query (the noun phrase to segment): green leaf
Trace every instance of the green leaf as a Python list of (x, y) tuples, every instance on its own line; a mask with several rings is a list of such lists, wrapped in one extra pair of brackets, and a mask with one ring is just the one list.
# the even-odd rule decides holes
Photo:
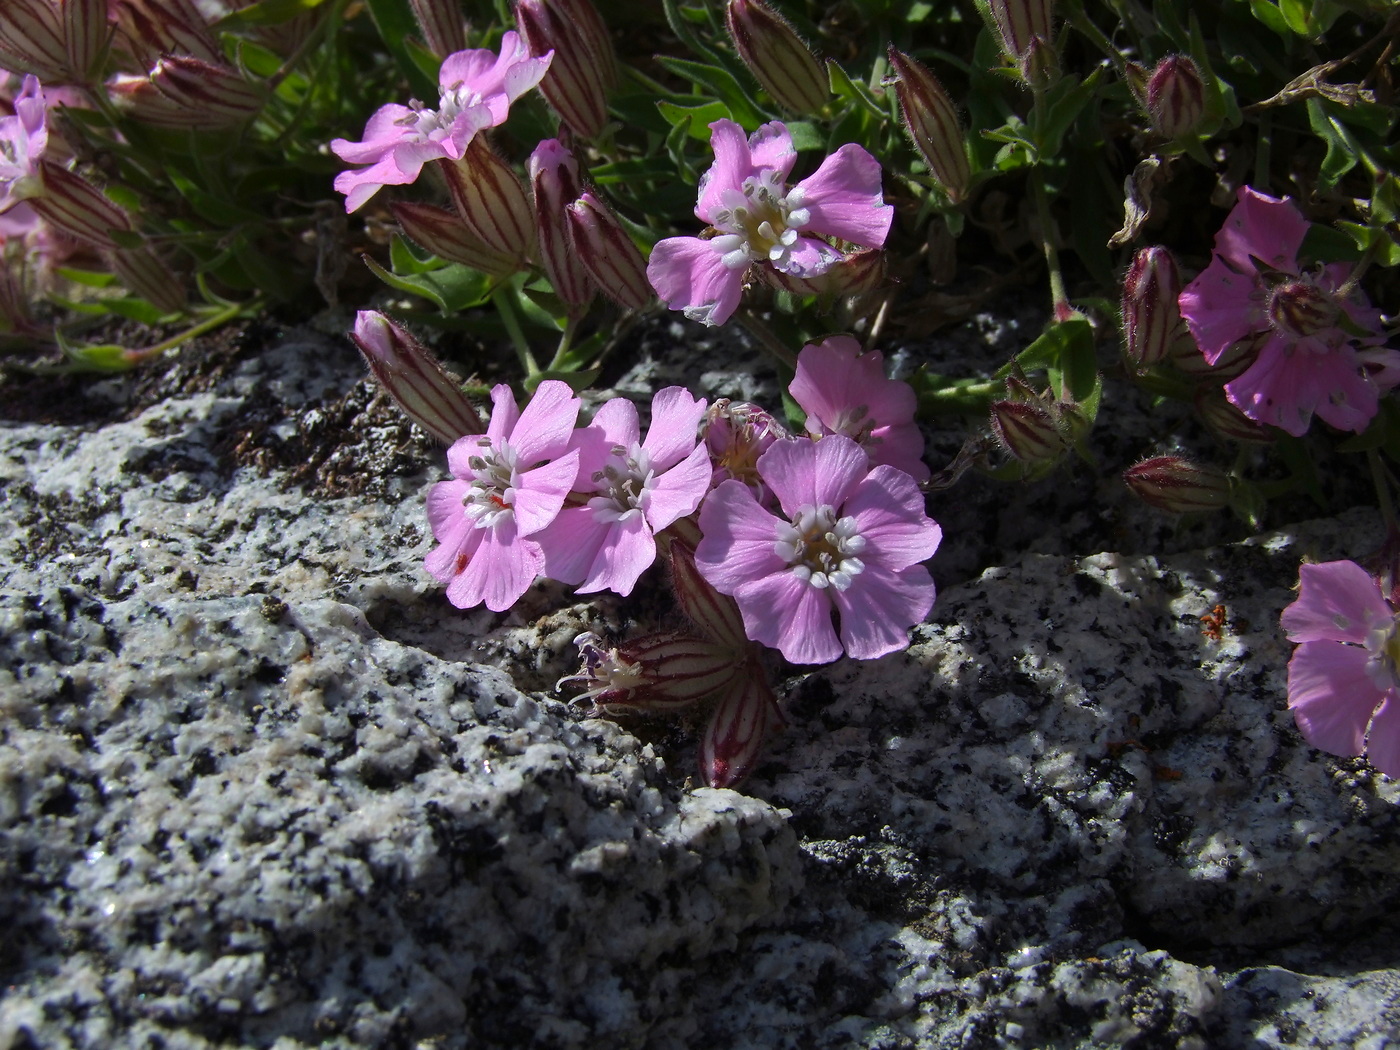
[(750, 133), (757, 129), (764, 120), (751, 102), (739, 81), (730, 73), (721, 67), (660, 55), (657, 60), (663, 67), (704, 89), (705, 93), (724, 103), (732, 119)]
[(217, 31), (235, 32), (254, 26), (265, 26), (280, 25), (320, 6), (325, 0), (259, 0), (259, 2), (229, 14), (212, 23), (211, 28)]
[(687, 137), (702, 141), (709, 142), (712, 136), (709, 124), (719, 119), (733, 119), (729, 109), (723, 102), (712, 102), (692, 107), (678, 105), (665, 101), (656, 102), (657, 108), (674, 128), (684, 128)]
[(1320, 99), (1315, 97), (1307, 99), (1306, 106), (1311, 129), (1327, 144), (1327, 151), (1319, 170), (1319, 184), (1329, 190), (1336, 186), (1337, 182), (1357, 165), (1359, 157), (1364, 151), (1349, 130), (1326, 111)]
[(116, 281), (115, 275), (107, 272), (90, 271), (67, 267), (57, 267), (55, 272), (60, 276), (65, 279), (84, 286), (96, 288), (104, 288), (112, 286)]
[(399, 234), (395, 234), (391, 240), (390, 259), (394, 274), (402, 276), (414, 276), (435, 271), (448, 265), (445, 261), (414, 244)]
[(1262, 24), (1285, 38), (1291, 36), (1290, 28), (1286, 19), (1278, 7), (1266, 0), (1249, 0), (1249, 5), (1252, 15)]
[(408, 50), (405, 39), (418, 32), (416, 22), (406, 0), (364, 0), (381, 37), (401, 72), (410, 82), (412, 94), (416, 97), (436, 99), (439, 93), (439, 85), (424, 73)]
[(413, 275), (399, 275), (387, 271), (367, 255), (362, 259), (374, 274), (391, 287), (425, 298), (432, 302), (445, 314), (457, 313), (467, 308), (480, 305), (488, 300), (491, 281), (486, 275), (460, 264), (450, 264), (432, 272)]
[(1368, 235), (1374, 232), (1368, 227), (1339, 222), (1338, 229), (1318, 224), (1311, 224), (1299, 249), (1299, 255), (1307, 259), (1327, 262), (1348, 261), (1354, 262), (1360, 258), (1360, 249), (1364, 249), (1369, 241), (1365, 237), (1359, 239), (1352, 233), (1352, 229)]
[(82, 370), (110, 372), (129, 370), (135, 363), (128, 357), (128, 348), (114, 344), (78, 345), (71, 342), (63, 335), (62, 330), (55, 328), (55, 341), (66, 357)]
[(1099, 65), (1090, 76), (1077, 83), (1072, 77), (1066, 76), (1048, 92), (1042, 121), (1031, 128), (1031, 137), (1038, 143), (1038, 152), (1041, 156), (1052, 157), (1058, 154), (1065, 134), (1094, 95), (1105, 67)]
[(556, 379), (567, 383), (576, 394), (584, 391), (596, 380), (601, 371), (598, 367), (581, 371), (567, 370), (544, 370), (527, 377), (523, 380), (523, 385), (528, 393), (533, 393), (540, 383), (547, 379)]

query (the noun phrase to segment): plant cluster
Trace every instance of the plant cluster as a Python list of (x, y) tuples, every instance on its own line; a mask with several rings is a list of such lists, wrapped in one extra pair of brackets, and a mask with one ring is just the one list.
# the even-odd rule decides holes
[[(368, 271), (387, 285), (401, 319), (513, 345), (527, 402), (497, 386), (489, 422), (406, 329), (375, 312), (361, 312), (354, 337), (390, 394), (449, 450), (452, 477), (428, 497), (437, 546), (427, 562), (455, 605), (507, 609), (538, 576), (624, 595), (660, 556), (691, 628), (615, 645), (585, 638), (583, 680), (596, 703), (668, 707), (712, 697), (717, 714), (702, 748), (707, 779), (729, 784), (746, 773), (776, 712), (754, 643), (806, 664), (900, 649), (933, 600), (925, 561), (938, 541), (922, 498), (972, 466), (1009, 481), (1040, 478), (1090, 456), (1089, 433), (1114, 413), (1103, 380), (1110, 371), (1160, 406), (1189, 405), (1215, 445), (1151, 448), (1123, 479), (1143, 501), (1175, 514), (1230, 510), (1254, 524), (1285, 494), (1327, 499), (1320, 459), (1361, 464), (1391, 525), (1392, 466), (1400, 457), (1400, 352), (1390, 348), (1400, 287), (1400, 207), (1394, 101), (1400, 14), (1388, 0), (984, 0), (940, 6), (917, 0), (658, 2), (613, 25), (589, 0), (500, 0), (464, 11), (462, 0), (13, 0), (0, 9), (0, 61), (10, 69), (0, 130), (0, 338), (16, 354), (52, 347), (68, 367), (129, 368), (194, 332), (316, 289), (334, 301)], [(581, 426), (579, 397), (631, 325), (666, 308), (704, 326), (739, 325), (789, 373), (798, 437), (758, 406), (702, 403), (676, 387), (657, 393), (644, 439), (635, 406), (612, 400)], [(1044, 282), (1048, 323), (1001, 368), (887, 380), (878, 346), (916, 340), (1021, 286)], [(1348, 623), (1328, 635), (1293, 628), (1299, 723), (1320, 746), (1360, 753), (1369, 719), (1352, 712), (1346, 733), (1320, 731), (1318, 668), (1352, 667), (1364, 652), (1377, 689), (1397, 688), (1391, 616), (1348, 576)], [(144, 348), (83, 341), (112, 317), (193, 326)], [(935, 476), (922, 460), (918, 422), (966, 427), (964, 454)]]

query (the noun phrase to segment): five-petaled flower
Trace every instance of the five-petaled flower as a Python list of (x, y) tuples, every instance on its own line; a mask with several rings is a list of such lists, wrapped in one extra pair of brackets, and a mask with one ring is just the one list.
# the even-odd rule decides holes
[(386, 104), (369, 119), (361, 143), (337, 138), (330, 146), (339, 158), (352, 164), (369, 166), (339, 173), (334, 182), (335, 190), (346, 195), (346, 211), (358, 211), (382, 186), (414, 183), (426, 162), (441, 159), (460, 159), (477, 132), (504, 123), (511, 103), (538, 83), (550, 65), (553, 51), (534, 58), (519, 35), (509, 30), (503, 35), (499, 57), (486, 49), (463, 50), (444, 59), (439, 74), (441, 93), (438, 109), (430, 109), (414, 99), (409, 105)]
[(880, 164), (862, 147), (848, 143), (829, 156), (813, 174), (790, 188), (785, 183), (797, 157), (790, 133), (782, 122), (766, 123), (747, 139), (739, 125), (724, 118), (711, 124), (714, 162), (701, 181), (695, 215), (714, 229), (713, 237), (668, 237), (655, 246), (646, 272), (653, 287), (668, 306), (706, 324), (723, 324), (737, 308), (750, 266), (760, 263), (797, 278), (817, 277), (847, 256), (828, 238), (866, 248), (882, 247), (892, 222), (894, 208), (883, 203)]
[(1216, 238), (1215, 254), (1209, 266), (1179, 294), (1180, 311), (1204, 356), (1213, 365), (1235, 345), (1248, 341), (1258, 346), (1257, 360), (1224, 387), (1230, 400), (1251, 418), (1301, 437), (1315, 414), (1338, 429), (1362, 431), (1377, 413), (1379, 395), (1400, 383), (1400, 352), (1382, 348), (1381, 313), (1369, 306), (1359, 292), (1343, 290), (1353, 267), (1339, 262), (1302, 272), (1297, 258), (1309, 224), (1288, 198), (1275, 199), (1243, 186), (1236, 204)]
[(550, 578), (579, 586), (581, 594), (608, 589), (628, 596), (640, 576), (656, 559), (655, 533), (695, 511), (708, 490), (712, 472), (706, 447), (698, 442), (698, 426), (707, 405), (680, 387), (667, 387), (653, 397), (651, 426), (641, 441), (636, 405), (624, 398), (612, 398), (599, 409), (591, 425), (576, 432), (571, 446), (579, 455), (578, 488), (586, 503), (564, 509), (552, 526), (538, 537), (545, 556), (545, 572)]
[(1288, 701), (1302, 734), (1311, 745), (1333, 754), (1355, 756), (1365, 752), (1371, 764), (1388, 776), (1400, 777), (1400, 622), (1374, 578), (1353, 561), (1336, 561), (1301, 566), (1299, 598), (1283, 611), (1281, 623), (1291, 641), (1299, 643), (1288, 666)]
[(447, 598), (458, 608), (469, 608), (484, 602), (489, 610), (503, 612), (519, 599), (544, 567), (544, 555), (535, 536), (554, 521), (577, 476), (579, 452), (568, 448), (581, 403), (563, 381), (542, 381), (528, 405), (520, 411), (508, 386), (501, 383), (492, 390), (493, 409), (486, 435), (464, 435), (448, 449), (448, 462), (455, 479), (435, 484), (428, 497), (427, 512), (435, 538), (441, 543), (425, 559), (426, 569), (447, 586)]
[[(907, 646), (909, 628), (926, 617), (934, 600), (936, 586), (922, 562), (932, 556), (941, 538), (941, 528), (925, 514), (923, 497), (911, 476), (886, 464), (871, 468), (867, 453), (853, 440), (838, 433), (818, 441), (792, 440), (775, 443), (758, 461), (757, 470), (780, 504), (781, 518), (760, 505), (749, 487), (732, 479), (716, 487), (700, 509), (701, 541), (694, 556), (701, 573), (718, 591), (736, 598), (749, 638), (780, 650), (792, 663), (825, 663), (845, 654), (870, 660)], [(832, 613), (840, 618), (839, 639)]]

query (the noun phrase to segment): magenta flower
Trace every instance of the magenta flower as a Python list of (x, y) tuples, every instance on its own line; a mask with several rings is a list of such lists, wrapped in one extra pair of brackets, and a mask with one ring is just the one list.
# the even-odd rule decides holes
[[(859, 659), (873, 659), (907, 646), (909, 628), (928, 614), (936, 594), (932, 577), (921, 563), (935, 553), (942, 531), (924, 512), (924, 499), (912, 477), (888, 465), (872, 466), (858, 443), (839, 433), (816, 442), (797, 440), (776, 443), (758, 460), (758, 472), (780, 502), (781, 518), (762, 507), (748, 487), (733, 479), (718, 486), (705, 501), (699, 517), (703, 538), (696, 551), (696, 565), (713, 587), (737, 600), (749, 638), (776, 648), (792, 663), (824, 663), (846, 654)], [(832, 613), (840, 620), (839, 640)]]
[(446, 57), (439, 72), (441, 95), (438, 109), (430, 109), (414, 99), (409, 105), (386, 104), (368, 120), (363, 142), (335, 139), (330, 147), (342, 161), (369, 166), (344, 172), (335, 177), (334, 188), (347, 196), (346, 212), (357, 211), (383, 186), (414, 183), (426, 162), (439, 159), (459, 159), (478, 132), (505, 122), (510, 104), (540, 81), (550, 64), (554, 52), (533, 58), (517, 33), (509, 30), (503, 35), (499, 57), (486, 49), (463, 50)]
[(577, 432), (570, 446), (579, 452), (578, 484), (588, 502), (562, 510), (553, 526), (538, 537), (546, 559), (545, 575), (562, 582), (579, 585), (579, 593), (609, 590), (628, 596), (640, 575), (656, 560), (655, 534), (696, 509), (709, 488), (711, 472), (707, 449), (698, 443), (697, 428), (707, 406), (680, 387), (667, 387), (653, 397), (651, 426), (642, 442), (635, 404), (621, 397), (610, 400), (599, 409), (591, 425)]
[(46, 106), (45, 95), (37, 78), (29, 74), (24, 77), (21, 93), (14, 100), (14, 114), (0, 118), (0, 213), (7, 211), (22, 200), (38, 191), (38, 165), (47, 148)]
[(914, 421), (918, 398), (909, 384), (885, 377), (881, 352), (861, 353), (858, 341), (848, 336), (832, 336), (817, 344), (807, 344), (799, 354), (795, 376), (789, 388), (792, 398), (808, 413), (805, 426), (814, 439), (840, 433), (858, 442), (868, 454), (873, 465), (888, 464), (922, 481), (931, 474), (922, 457), (924, 443), (922, 434)]
[(544, 568), (544, 556), (535, 536), (554, 521), (577, 476), (579, 453), (568, 448), (581, 403), (563, 381), (545, 380), (522, 412), (507, 385), (498, 385), (492, 390), (493, 409), (486, 434), (461, 436), (448, 450), (448, 462), (455, 479), (433, 485), (426, 508), (434, 536), (441, 543), (424, 560), (428, 572), (447, 585), (447, 598), (460, 609), (483, 603), (496, 613), (510, 608)]
[(1288, 702), (1302, 735), (1311, 745), (1333, 754), (1355, 756), (1365, 752), (1372, 765), (1390, 777), (1400, 777), (1400, 624), (1374, 578), (1353, 561), (1336, 561), (1301, 566), (1299, 598), (1283, 611), (1281, 623), (1291, 641), (1299, 643), (1288, 666)]
[(1224, 387), (1230, 400), (1251, 418), (1301, 437), (1315, 414), (1338, 429), (1362, 431), (1377, 413), (1379, 395), (1400, 383), (1400, 353), (1382, 348), (1381, 316), (1357, 291), (1346, 297), (1340, 293), (1353, 267), (1341, 262), (1300, 273), (1297, 256), (1309, 224), (1289, 199), (1274, 199), (1243, 186), (1236, 204), (1216, 238), (1215, 254), (1209, 266), (1179, 296), (1180, 311), (1205, 358), (1212, 366), (1234, 346), (1246, 341), (1258, 344), (1258, 359)]
[(740, 126), (727, 119), (711, 123), (714, 163), (702, 179), (695, 214), (718, 233), (711, 238), (677, 237), (661, 240), (653, 250), (647, 272), (653, 288), (668, 306), (706, 324), (722, 324), (736, 310), (750, 266), (763, 263), (796, 278), (818, 277), (848, 255), (828, 239), (873, 249), (883, 245), (893, 218), (893, 208), (882, 201), (880, 164), (864, 149), (849, 143), (825, 159), (816, 172), (790, 189), (785, 184), (797, 156), (790, 135), (782, 122), (765, 124), (747, 140)]

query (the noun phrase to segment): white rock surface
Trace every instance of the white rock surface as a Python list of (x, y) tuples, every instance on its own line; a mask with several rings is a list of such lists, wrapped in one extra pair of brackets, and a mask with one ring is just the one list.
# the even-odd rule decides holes
[[(247, 418), (266, 418), (269, 448), (365, 399), (349, 348), (305, 333), (262, 355), (235, 354), (207, 385), (106, 424), (0, 424), (0, 761), (0, 1050), (36, 1047), (999, 1047), (1400, 1047), (1400, 962), (1394, 917), (1400, 893), (1400, 787), (1356, 761), (1328, 759), (1303, 745), (1282, 705), (1288, 646), (1276, 628), (1302, 557), (1358, 556), (1379, 543), (1378, 520), (1363, 510), (1208, 548), (1152, 556), (1057, 548), (1048, 518), (1036, 552), (975, 574), (959, 568), (908, 653), (873, 663), (846, 662), (780, 681), (790, 724), (742, 794), (691, 786), (692, 743), (668, 727), (585, 720), (549, 688), (569, 668), (576, 631), (650, 616), (655, 600), (585, 602), (541, 586), (507, 616), (452, 610), (423, 570), (422, 488), (441, 468), (428, 457), (354, 496), (310, 496), (281, 469), (263, 476), (234, 454)], [(697, 393), (765, 390), (689, 346)], [(951, 537), (986, 529), (975, 489), (934, 509)], [(660, 353), (618, 381), (639, 392), (676, 373)], [(1221, 602), (1229, 612), (1222, 640), (1205, 638), (1199, 617)], [(355, 450), (340, 448), (324, 461), (353, 477)]]

